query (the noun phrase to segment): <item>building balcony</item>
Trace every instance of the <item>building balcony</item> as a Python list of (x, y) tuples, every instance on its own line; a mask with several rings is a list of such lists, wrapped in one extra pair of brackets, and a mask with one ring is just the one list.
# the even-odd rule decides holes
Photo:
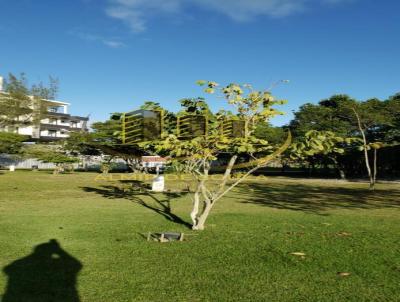
[(74, 116), (70, 116), (71, 121), (72, 120), (83, 121), (88, 121), (89, 119), (88, 117)]
[(47, 142), (52, 141), (56, 141), (61, 140), (66, 138), (67, 137), (51, 136), (41, 135), (39, 139), (37, 140)]
[(72, 132), (72, 131), (75, 132), (87, 132), (88, 130), (87, 128), (79, 127), (70, 127), (68, 130)]
[(54, 130), (62, 130), (62, 129), (66, 130), (70, 130), (70, 126), (68, 125), (49, 124), (45, 123), (41, 123), (40, 126), (41, 129)]
[(68, 118), (68, 120), (71, 116), (72, 115), (58, 112), (53, 112), (49, 111), (45, 114), (48, 115), (46, 116), (53, 117)]

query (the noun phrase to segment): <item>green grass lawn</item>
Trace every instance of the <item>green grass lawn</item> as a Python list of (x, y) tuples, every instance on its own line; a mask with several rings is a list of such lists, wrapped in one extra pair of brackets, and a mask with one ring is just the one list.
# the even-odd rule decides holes
[[(378, 184), (375, 194), (367, 191), (368, 184), (279, 178), (248, 182), (236, 189), (217, 204), (210, 217), (205, 231), (196, 234), (187, 227), (191, 205), (189, 197), (174, 193), (154, 195), (124, 192), (129, 184), (118, 181), (95, 180), (96, 173), (78, 173), (63, 175), (52, 175), (46, 172), (3, 172), (0, 176), (0, 266), (4, 271), (0, 276), (0, 295), (5, 292), (4, 301), (77, 301), (75, 294), (79, 294), (80, 301), (333, 301), (400, 301), (400, 184)], [(182, 231), (189, 235), (184, 242), (163, 243), (147, 242), (143, 235), (150, 231)], [(59, 253), (55, 244), (44, 244), (51, 239), (56, 239), (64, 252)], [(170, 181), (167, 186), (173, 189), (178, 183)], [(32, 291), (25, 297), (21, 289)], [(46, 298), (38, 298), (39, 293), (47, 293)], [(306, 256), (292, 255), (299, 251)], [(339, 272), (351, 273), (342, 277)]]

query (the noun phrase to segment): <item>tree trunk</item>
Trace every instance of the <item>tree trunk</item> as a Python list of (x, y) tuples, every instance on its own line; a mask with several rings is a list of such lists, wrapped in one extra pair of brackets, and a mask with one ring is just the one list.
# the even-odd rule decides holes
[(194, 230), (203, 230), (204, 228), (204, 224), (205, 220), (203, 216), (202, 220), (202, 228), (199, 228), (199, 224), (200, 220), (204, 213), (206, 206), (204, 208), (202, 214), (199, 215), (199, 210), (201, 199), (200, 194), (204, 195), (205, 188), (204, 185), (208, 178), (208, 170), (205, 162), (203, 162), (204, 172), (205, 173), (201, 176), (203, 177), (198, 178), (198, 183), (194, 196), (193, 204), (193, 208), (191, 213), (190, 215), (193, 223), (192, 228)]
[(373, 172), (373, 183), (372, 190), (376, 189), (375, 188), (376, 179), (377, 173), (377, 151), (379, 150), (374, 148), (374, 155)]
[[(236, 155), (232, 156), (225, 171), (223, 179), (218, 188), (214, 191), (209, 191), (206, 186), (208, 178), (208, 174), (210, 166), (210, 162), (203, 161), (202, 165), (204, 174), (202, 174), (197, 170), (197, 174), (198, 184), (194, 195), (193, 204), (193, 208), (190, 216), (191, 216), (193, 223), (192, 230), (203, 230), (205, 226), (205, 223), (212, 209), (216, 202), (228, 193), (250, 175), (258, 169), (265, 166), (271, 160), (282, 154), (288, 147), (291, 141), (291, 135), (289, 131), (287, 140), (280, 148), (257, 164), (257, 165), (249, 170), (241, 177), (227, 187), (226, 185), (233, 168), (237, 159)], [(204, 205), (200, 216), (199, 213), (199, 209), (201, 201)], [(203, 178), (198, 178), (199, 173)]]
[(209, 202), (207, 203), (206, 203), (203, 211), (201, 215), (199, 216), (195, 225), (194, 224), (192, 230), (204, 230), (205, 224), (206, 221), (209, 215), (213, 205), (213, 203)]
[(216, 195), (217, 196), (221, 193), (222, 193), (229, 179), (234, 165), (237, 159), (237, 155), (233, 155), (235, 156), (232, 156), (225, 171), (222, 182), (221, 183), (218, 191)]
[(370, 184), (369, 188), (372, 190), (374, 190), (374, 181), (369, 162), (369, 159), (367, 147), (367, 142), (365, 134), (361, 124), (361, 120), (359, 116), (359, 115), (355, 109), (356, 108), (352, 108), (357, 120), (359, 131), (360, 131), (362, 136), (363, 142), (364, 151), (365, 163), (369, 178), (370, 182)]
[(339, 167), (338, 169), (341, 181), (342, 180), (346, 180), (346, 176), (344, 170)]
[[(193, 209), (190, 216), (191, 216), (193, 223), (192, 230), (204, 230), (205, 224), (206, 221), (214, 204), (224, 190), (229, 179), (234, 165), (237, 159), (237, 155), (233, 155), (230, 160), (225, 171), (222, 181), (217, 192), (212, 194), (212, 195), (207, 193), (206, 187), (206, 183), (208, 176), (208, 168), (204, 168), (204, 177), (199, 183), (194, 196)], [(203, 210), (199, 216), (199, 211), (200, 201), (201, 197), (202, 197), (204, 205)], [(202, 196), (200, 197), (200, 192)]]
[(308, 170), (308, 177), (312, 177), (314, 173), (315, 168), (314, 161), (312, 160), (310, 160)]
[(372, 191), (374, 188), (374, 182), (373, 177), (370, 166), (369, 161), (368, 151), (365, 147), (364, 151), (364, 155), (365, 157), (366, 167), (367, 169), (370, 182), (370, 185), (369, 187)]
[(58, 175), (61, 171), (62, 173), (62, 167), (58, 165), (55, 165), (55, 169), (53, 171), (53, 175)]
[(198, 221), (198, 217), (200, 201), (200, 194), (199, 187), (194, 194), (193, 207), (192, 211), (190, 214), (192, 221), (192, 227), (194, 230), (197, 225)]
[(341, 180), (346, 180), (346, 177), (345, 172), (340, 165), (336, 158), (332, 158), (332, 159), (339, 174)]
[(87, 161), (87, 156), (85, 155), (83, 156), (82, 157), (82, 165), (85, 172), (89, 171), (88, 170)]

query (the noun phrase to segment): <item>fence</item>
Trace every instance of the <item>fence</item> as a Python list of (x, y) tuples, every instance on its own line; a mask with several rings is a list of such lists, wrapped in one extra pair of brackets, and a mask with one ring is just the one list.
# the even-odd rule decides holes
[[(16, 169), (31, 169), (36, 166), (39, 169), (54, 169), (56, 164), (50, 163), (46, 163), (33, 158), (27, 159), (19, 159), (11, 155), (7, 154), (0, 154), (0, 168), (4, 168), (8, 169), (12, 165), (14, 165)], [(101, 164), (103, 160), (101, 156), (93, 156), (81, 158), (81, 162), (73, 164), (74, 169), (93, 170), (100, 170)], [(126, 169), (126, 165), (124, 161), (116, 159), (114, 163), (115, 168), (120, 169)]]

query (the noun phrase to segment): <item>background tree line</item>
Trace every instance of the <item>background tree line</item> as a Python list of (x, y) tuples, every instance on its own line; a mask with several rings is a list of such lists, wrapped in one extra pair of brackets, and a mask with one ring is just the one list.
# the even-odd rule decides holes
[(358, 101), (346, 95), (335, 95), (316, 104), (307, 103), (301, 106), (298, 111), (294, 113), (294, 119), (288, 124), (297, 142), (301, 142), (306, 134), (312, 131), (329, 131), (342, 138), (358, 138), (347, 144), (337, 143), (343, 148), (343, 152), (328, 152), (328, 154), (319, 153), (303, 156), (303, 165), (307, 165), (311, 172), (316, 167), (332, 166), (341, 173), (342, 177), (360, 177), (369, 176), (372, 183), (377, 174), (381, 177), (394, 177), (400, 175), (400, 162), (398, 158), (400, 137), (400, 94), (398, 93), (384, 101), (375, 98), (364, 101)]
[[(288, 128), (293, 134), (293, 145), (280, 158), (280, 163), (284, 166), (298, 166), (311, 176), (315, 176), (322, 171), (332, 172), (341, 177), (370, 177), (371, 183), (375, 177), (395, 177), (400, 175), (400, 163), (398, 158), (400, 135), (400, 92), (384, 101), (374, 98), (364, 101), (358, 101), (346, 95), (336, 95), (315, 104), (307, 103), (301, 106), (287, 126), (275, 127), (266, 121), (259, 120), (254, 131), (255, 138), (267, 141), (272, 148), (283, 144)], [(123, 145), (120, 137), (121, 125), (121, 113), (113, 113), (107, 121), (93, 123), (91, 133), (74, 133), (65, 141), (61, 142), (63, 148), (47, 149), (56, 153), (54, 157), (60, 159), (59, 152), (68, 157), (63, 159), (70, 163), (72, 158), (103, 154), (108, 162), (117, 157), (124, 159), (132, 170), (138, 169), (139, 158), (146, 153), (142, 148)], [(42, 83), (28, 87), (25, 76), (16, 77), (10, 74), (4, 93), (0, 95), (0, 125), (2, 129), (38, 123), (46, 113), (45, 105), (33, 106), (33, 102), (41, 104), (41, 100), (55, 98), (58, 89), (57, 80), (51, 78), (47, 86)], [(185, 113), (206, 114), (211, 122), (218, 118), (221, 114), (235, 116), (235, 113), (222, 111), (214, 114), (210, 111), (205, 100), (201, 98), (181, 99), (182, 111), (175, 113), (165, 110), (166, 126), (168, 132), (176, 131), (176, 117)], [(19, 135), (2, 131), (0, 135), (0, 152), (5, 153), (34, 155), (31, 148), (29, 153), (23, 142), (29, 139)], [(149, 101), (142, 104), (141, 109), (163, 109), (159, 103)], [(43, 149), (35, 155), (44, 158)], [(208, 92), (216, 88), (207, 86)], [(47, 161), (52, 159), (46, 156)]]

